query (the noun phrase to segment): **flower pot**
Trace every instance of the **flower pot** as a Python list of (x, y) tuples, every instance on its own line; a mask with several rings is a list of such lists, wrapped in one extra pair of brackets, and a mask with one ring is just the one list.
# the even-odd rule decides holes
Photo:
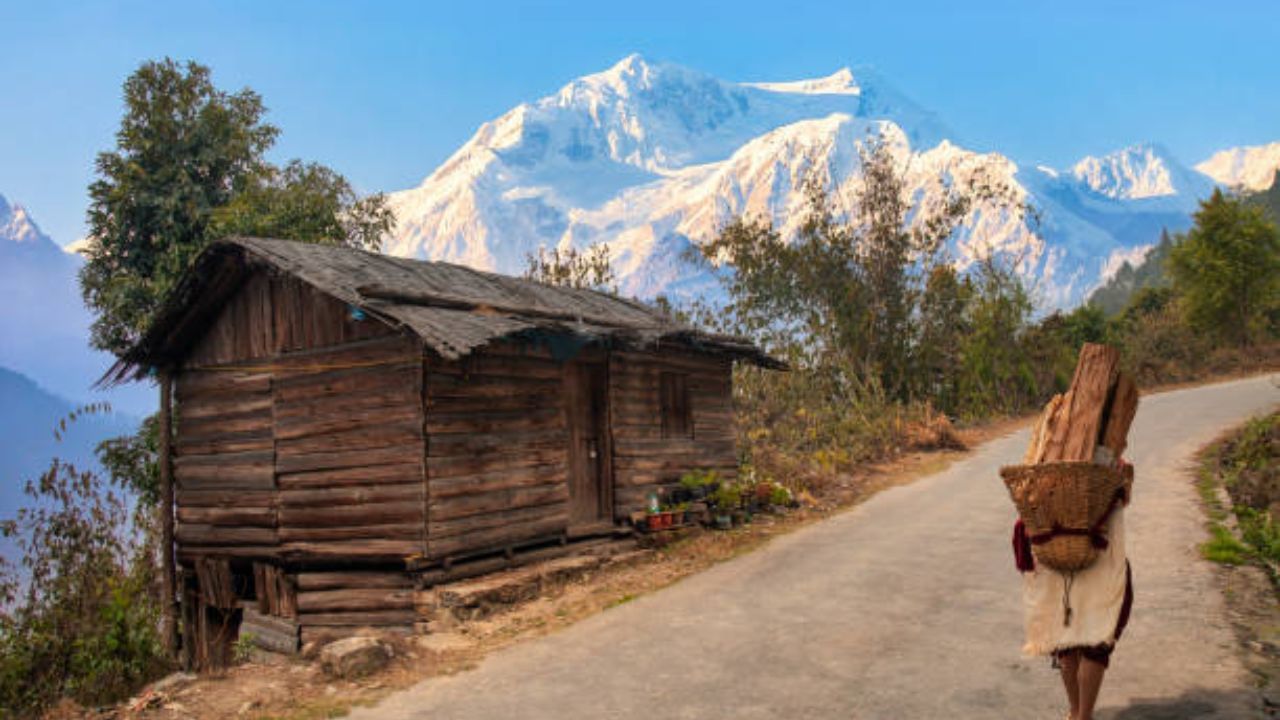
[(662, 519), (660, 514), (651, 514), (647, 516), (647, 529), (650, 531), (655, 531), (661, 529), (662, 525)]

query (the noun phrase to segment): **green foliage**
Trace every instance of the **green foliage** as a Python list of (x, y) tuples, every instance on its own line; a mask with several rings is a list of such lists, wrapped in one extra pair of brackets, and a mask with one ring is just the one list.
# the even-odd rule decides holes
[(1117, 272), (1104, 285), (1093, 292), (1089, 297), (1088, 304), (1101, 308), (1107, 317), (1119, 314), (1129, 305), (1132, 297), (1137, 293), (1145, 289), (1167, 288), (1172, 282), (1166, 269), (1168, 257), (1176, 241), (1166, 230), (1161, 232), (1160, 241), (1145, 253), (1142, 261), (1135, 267), (1126, 260)]
[(1211, 539), (1201, 544), (1200, 549), (1202, 556), (1209, 561), (1227, 565), (1240, 565), (1248, 561), (1250, 551), (1224, 527), (1220, 525), (1214, 525), (1210, 527)]
[(66, 695), (86, 705), (119, 700), (166, 669), (157, 624), (159, 613), (155, 560), (147, 514), (130, 514), (125, 498), (95, 474), (54, 459), (48, 471), (24, 488), (29, 502), (0, 527), (17, 549), (19, 566), (6, 564), (0, 570), (0, 587), (4, 592), (4, 610), (0, 615), (0, 709), (16, 715), (35, 714)]
[(183, 65), (167, 59), (143, 63), (124, 83), (124, 111), (114, 149), (99, 154), (96, 163), (97, 178), (90, 186), (88, 261), (79, 275), (85, 302), (97, 315), (90, 335), (93, 346), (119, 355), (140, 337), (160, 303), (195, 256), (212, 240), (231, 233), (269, 235), (308, 241), (341, 243), (376, 249), (393, 219), (382, 195), (359, 199), (344, 178), (326, 167), (294, 161), (279, 169), (263, 159), (280, 132), (264, 120), (266, 110), (259, 95), (247, 88), (230, 94), (214, 86), (209, 68), (192, 62)]
[(527, 254), (524, 277), (543, 283), (579, 289), (591, 289), (617, 294), (616, 278), (610, 263), (608, 248), (602, 244), (596, 244), (581, 253), (572, 247), (562, 250), (557, 247), (548, 251), (545, 247), (539, 247), (537, 255)]
[(322, 165), (293, 160), (282, 168), (268, 167), (261, 169), (231, 201), (213, 211), (210, 237), (240, 235), (289, 239), (307, 242), (342, 244), (374, 251), (381, 249), (382, 238), (392, 229), (393, 216), (382, 194), (360, 198), (343, 176)]
[(96, 163), (98, 178), (90, 186), (88, 262), (80, 274), (86, 303), (98, 313), (90, 340), (95, 347), (118, 354), (131, 345), (145, 327), (151, 314), (177, 277), (208, 240), (208, 228), (214, 210), (228, 203), (253, 175), (264, 170), (263, 155), (277, 137), (279, 129), (263, 121), (265, 110), (260, 97), (248, 88), (232, 95), (214, 87), (209, 69), (193, 62), (183, 66), (169, 59), (144, 63), (124, 83), (125, 113), (116, 136), (117, 149), (99, 154)]
[[(1274, 564), (1280, 563), (1280, 531), (1275, 513), (1280, 509), (1280, 412), (1250, 420), (1203, 457), (1199, 487), (1213, 522), (1211, 526), (1213, 537), (1205, 546), (1205, 556), (1220, 562), (1238, 564), (1256, 557)], [(1228, 511), (1235, 515), (1239, 529), (1239, 539), (1222, 525)], [(1224, 508), (1217, 497), (1219, 485), (1225, 487), (1231, 499), (1232, 508)]]
[(734, 485), (729, 483), (723, 483), (708, 497), (708, 501), (715, 506), (718, 510), (725, 511), (740, 508), (742, 500), (741, 490)]
[(1261, 208), (1265, 215), (1273, 224), (1280, 225), (1280, 180), (1280, 170), (1277, 170), (1276, 175), (1268, 189), (1246, 197), (1246, 203)]
[(250, 660), (256, 647), (256, 643), (257, 637), (255, 633), (245, 631), (239, 633), (232, 646), (232, 658), (234, 663), (241, 664)]
[(158, 416), (154, 414), (143, 420), (135, 434), (108, 439), (99, 444), (96, 451), (98, 461), (116, 483), (130, 490), (137, 498), (140, 507), (150, 508), (155, 506), (159, 499), (159, 429)]
[(1168, 261), (1175, 287), (1183, 302), (1188, 323), (1196, 330), (1242, 346), (1248, 346), (1265, 335), (1274, 334), (1276, 328), (1269, 325), (1280, 304), (1280, 230), (1267, 220), (1262, 210), (1216, 190), (1210, 198), (1202, 202), (1195, 216), (1195, 225), (1182, 242), (1173, 248)]
[(680, 479), (680, 485), (687, 490), (694, 490), (701, 487), (706, 487), (715, 484), (719, 482), (719, 474), (716, 470), (710, 469), (696, 469), (684, 473)]

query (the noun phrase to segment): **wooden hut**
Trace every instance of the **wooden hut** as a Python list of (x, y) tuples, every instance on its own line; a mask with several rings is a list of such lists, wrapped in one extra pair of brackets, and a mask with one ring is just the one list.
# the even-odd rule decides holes
[(747, 341), (693, 330), (643, 304), (599, 292), (557, 287), (449, 264), (406, 260), (344, 247), (237, 237), (212, 244), (185, 275), (143, 338), (111, 371), (115, 381), (159, 375), (164, 397), (172, 381), (172, 462), (176, 546), (188, 633), (209, 635), (209, 609), (228, 613), (248, 605), (259, 633), (289, 637), (356, 626), (413, 627), (413, 591), (431, 571), (476, 558), (613, 531), (645, 503), (647, 495), (693, 469), (714, 469), (732, 478), (736, 467), (731, 390), (733, 360), (780, 367)]

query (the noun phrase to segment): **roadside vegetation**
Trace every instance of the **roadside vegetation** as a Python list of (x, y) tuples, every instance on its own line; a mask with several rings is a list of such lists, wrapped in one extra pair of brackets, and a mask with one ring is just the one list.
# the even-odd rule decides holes
[(1198, 486), (1209, 514), (1211, 538), (1200, 548), (1206, 558), (1223, 564), (1236, 565), (1250, 562), (1259, 564), (1270, 572), (1274, 581), (1280, 583), (1280, 577), (1275, 574), (1280, 567), (1280, 488), (1280, 412), (1251, 421), (1202, 452)]
[[(1170, 239), (1158, 272), (1167, 279), (1126, 296), (1113, 315), (1094, 305), (1038, 318), (1034, 292), (1015, 271), (1019, 258), (992, 256), (960, 271), (944, 249), (981, 205), (1034, 217), (1008, 189), (983, 177), (937, 188), (944, 201), (922, 208), (908, 190), (900, 164), (884, 146), (869, 138), (862, 148), (863, 181), (838, 196), (823, 177), (810, 179), (807, 214), (796, 237), (785, 237), (767, 221), (743, 217), (729, 223), (690, 260), (718, 267), (730, 302), (668, 309), (711, 330), (748, 336), (793, 367), (785, 374), (744, 367), (734, 370), (742, 478), (786, 487), (788, 495), (827, 505), (871, 464), (917, 450), (962, 446), (956, 426), (1027, 413), (1067, 386), (1080, 344), (1105, 341), (1121, 347), (1126, 367), (1145, 385), (1176, 382), (1275, 363), (1280, 322), (1280, 234), (1259, 205), (1219, 192), (1203, 203), (1187, 236)], [(96, 313), (91, 344), (118, 355), (139, 338), (164, 295), (206, 243), (228, 234), (255, 234), (376, 249), (394, 220), (382, 196), (359, 197), (340, 174), (317, 163), (265, 161), (280, 130), (264, 121), (266, 106), (252, 90), (229, 93), (214, 86), (208, 67), (164, 61), (144, 63), (124, 84), (124, 111), (115, 147), (99, 155), (90, 194), (88, 261), (80, 277), (85, 300)], [(65, 697), (87, 706), (115, 702), (170, 668), (159, 626), (161, 607), (156, 422), (148, 420), (135, 435), (103, 443), (99, 449), (100, 473), (58, 462), (28, 487), (29, 506), (0, 526), (17, 551), (15, 562), (0, 568), (0, 716), (37, 716)], [(603, 250), (541, 253), (530, 261), (529, 276), (548, 282), (612, 290), (615, 284)], [(1274, 553), (1274, 525), (1240, 522), (1255, 533), (1244, 540), (1246, 553)]]

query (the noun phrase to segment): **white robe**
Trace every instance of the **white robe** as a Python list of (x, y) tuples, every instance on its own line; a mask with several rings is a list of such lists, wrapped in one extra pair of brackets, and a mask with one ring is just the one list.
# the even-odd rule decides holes
[(1106, 532), (1109, 543), (1092, 565), (1075, 573), (1070, 587), (1069, 602), (1072, 612), (1070, 624), (1064, 624), (1064, 590), (1066, 586), (1066, 575), (1037, 563), (1036, 570), (1023, 574), (1026, 642), (1022, 650), (1025, 655), (1051, 655), (1057, 650), (1072, 647), (1112, 644), (1116, 641), (1115, 632), (1125, 595), (1127, 581), (1124, 527), (1124, 507), (1117, 507), (1110, 518)]

